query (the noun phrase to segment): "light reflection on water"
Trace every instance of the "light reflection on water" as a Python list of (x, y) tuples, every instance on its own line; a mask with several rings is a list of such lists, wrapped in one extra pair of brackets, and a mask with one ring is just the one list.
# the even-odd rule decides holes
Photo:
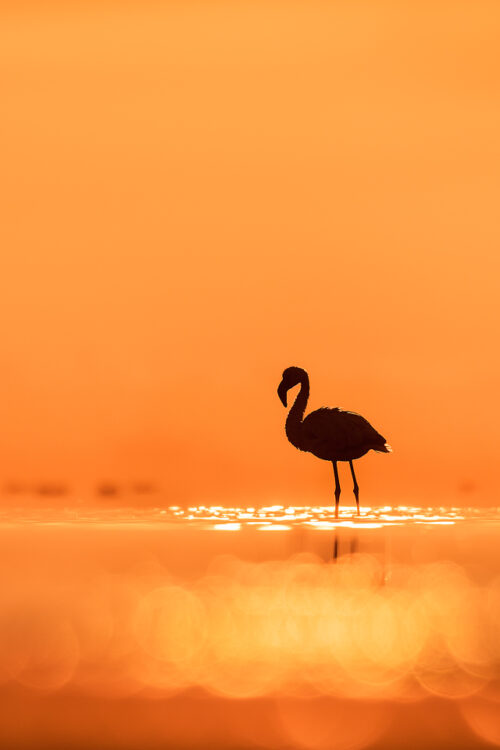
[(75, 576), (71, 583), (30, 577), (18, 580), (15, 589), (3, 594), (0, 609), (0, 682), (17, 682), (30, 689), (52, 692), (70, 684), (86, 692), (127, 694), (148, 688), (170, 693), (199, 685), (215, 695), (238, 698), (311, 691), (330, 696), (385, 699), (412, 696), (414, 700), (429, 693), (456, 700), (478, 693), (500, 677), (500, 580), (497, 576), (483, 584), (473, 581), (463, 566), (445, 560), (421, 564), (393, 564), (388, 568), (376, 555), (348, 553), (329, 565), (313, 554), (302, 553), (283, 560), (249, 562), (232, 555), (215, 556), (205, 573), (192, 581), (181, 580), (162, 566), (117, 572)]
[[(6, 691), (16, 686), (46, 696), (69, 689), (91, 696), (155, 698), (180, 694), (188, 688), (200, 688), (217, 698), (267, 698), (291, 701), (315, 695), (321, 699), (417, 702), (432, 695), (462, 704), (465, 718), (482, 737), (473, 701), (487, 695), (495, 707), (499, 701), (495, 686), (500, 680), (500, 562), (495, 555), (500, 519), (499, 509), (417, 508), (408, 506), (364, 508), (359, 519), (346, 507), (335, 520), (333, 507), (290, 507), (275, 505), (262, 508), (227, 508), (211, 506), (146, 510), (126, 509), (4, 512), (0, 518), (2, 548), (13, 550), (0, 597), (0, 684)], [(207, 552), (204, 565), (187, 577), (184, 569), (200, 550)], [(247, 552), (262, 547), (269, 551), (254, 559)], [(449, 553), (458, 538), (460, 555), (452, 560)], [(327, 556), (318, 552), (321, 543), (327, 546)], [(406, 554), (397, 556), (397, 542)], [(272, 530), (276, 535), (252, 534)]]
[(300, 527), (321, 530), (348, 528), (359, 530), (409, 525), (453, 525), (463, 521), (491, 521), (500, 520), (500, 508), (462, 508), (394, 506), (363, 507), (359, 517), (349, 508), (340, 508), (339, 518), (335, 518), (335, 506), (293, 506), (275, 505), (258, 508), (211, 506), (199, 505), (184, 509), (178, 506), (148, 509), (126, 508), (92, 509), (0, 509), (0, 524), (32, 523), (47, 524), (97, 523), (106, 524), (174, 524), (221, 531), (238, 531), (246, 527), (262, 530), (279, 530), (284, 531)]

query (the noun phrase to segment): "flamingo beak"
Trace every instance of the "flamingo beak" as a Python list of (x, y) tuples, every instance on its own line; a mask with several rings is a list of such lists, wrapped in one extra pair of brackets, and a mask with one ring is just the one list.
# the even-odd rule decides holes
[(281, 401), (286, 408), (287, 405), (287, 391), (288, 389), (285, 384), (283, 380), (279, 386), (277, 390), (278, 395)]

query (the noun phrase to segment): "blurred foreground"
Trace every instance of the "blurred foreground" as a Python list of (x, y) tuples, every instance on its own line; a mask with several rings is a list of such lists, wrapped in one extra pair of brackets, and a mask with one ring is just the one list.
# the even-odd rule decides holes
[(336, 522), (331, 508), (287, 508), (275, 506), (266, 509), (174, 508), (146, 513), (123, 510), (76, 515), (75, 511), (7, 514), (0, 522), (0, 540), (3, 556), (0, 614), (0, 743), (2, 747), (128, 748), (185, 747), (353, 749), (399, 747), (411, 741), (412, 747), (482, 747), (485, 741), (500, 744), (500, 516), (492, 509), (487, 517), (471, 510), (398, 508), (365, 509), (359, 521), (347, 508)]

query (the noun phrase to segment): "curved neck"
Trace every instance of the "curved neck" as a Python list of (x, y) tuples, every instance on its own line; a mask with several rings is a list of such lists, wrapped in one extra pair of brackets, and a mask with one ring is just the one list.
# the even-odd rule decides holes
[(285, 427), (287, 436), (290, 442), (298, 448), (301, 441), (301, 428), (304, 412), (308, 401), (309, 393), (309, 379), (305, 372), (301, 382), (301, 388), (288, 414)]

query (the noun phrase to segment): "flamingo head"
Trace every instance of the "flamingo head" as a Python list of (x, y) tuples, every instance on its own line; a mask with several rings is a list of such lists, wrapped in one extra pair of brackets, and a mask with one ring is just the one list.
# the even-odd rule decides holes
[(287, 391), (296, 385), (303, 382), (304, 376), (308, 377), (303, 369), (298, 367), (293, 366), (285, 369), (283, 373), (281, 382), (277, 390), (278, 395), (285, 408), (287, 405)]

